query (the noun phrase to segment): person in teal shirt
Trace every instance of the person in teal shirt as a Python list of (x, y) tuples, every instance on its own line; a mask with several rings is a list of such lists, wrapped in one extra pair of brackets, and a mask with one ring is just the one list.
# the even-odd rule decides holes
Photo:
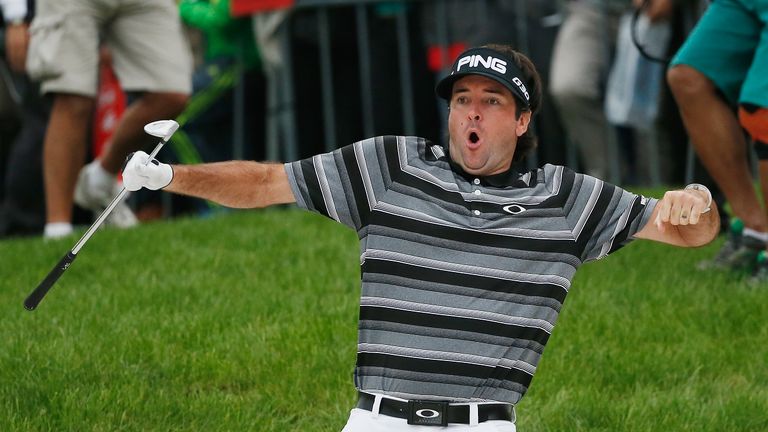
[(768, 0), (714, 0), (710, 5), (672, 61), (667, 80), (678, 104), (684, 123), (697, 154), (724, 194), (736, 219), (731, 227), (729, 237), (718, 254), (711, 260), (701, 263), (701, 268), (728, 268), (742, 272), (752, 272), (751, 283), (764, 285), (768, 280), (768, 214), (762, 206), (753, 182), (744, 131), (751, 136), (758, 162), (763, 201), (768, 203)]

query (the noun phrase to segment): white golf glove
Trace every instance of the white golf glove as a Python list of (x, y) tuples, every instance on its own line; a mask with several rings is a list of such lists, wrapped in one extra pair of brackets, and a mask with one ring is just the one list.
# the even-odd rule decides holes
[(173, 178), (173, 170), (171, 166), (150, 158), (148, 154), (142, 151), (138, 151), (130, 155), (122, 174), (124, 187), (130, 191), (136, 191), (144, 187), (151, 190), (156, 190), (161, 189), (169, 185)]

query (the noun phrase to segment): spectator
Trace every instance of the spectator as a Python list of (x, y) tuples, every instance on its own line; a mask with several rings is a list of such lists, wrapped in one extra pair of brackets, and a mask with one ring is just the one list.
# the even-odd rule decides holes
[[(263, 157), (263, 150), (264, 113), (263, 104), (264, 80), (260, 70), (261, 63), (249, 18), (236, 18), (231, 16), (230, 0), (182, 0), (179, 4), (180, 16), (188, 31), (196, 66), (192, 78), (192, 95), (186, 108), (176, 119), (181, 127), (173, 136), (170, 143), (178, 162), (188, 164), (238, 158)], [(157, 191), (139, 191), (131, 196), (131, 203), (140, 222), (164, 217), (192, 213), (205, 214), (214, 209), (220, 208), (207, 201), (186, 197), (172, 197), (169, 210)], [(249, 127), (243, 127), (245, 122), (237, 123), (236, 116), (246, 119)]]
[[(44, 144), (44, 181), (47, 216), (44, 236), (51, 239), (72, 233), (73, 199), (78, 205), (99, 212), (110, 202), (119, 188), (116, 176), (128, 153), (143, 147), (146, 138), (142, 129), (144, 124), (159, 119), (175, 117), (184, 107), (191, 89), (191, 56), (182, 29), (175, 2), (171, 0), (154, 1), (120, 0), (105, 2), (94, 0), (38, 0), (36, 14), (32, 23), (27, 69), (32, 78), (40, 81), (42, 93), (52, 96), (53, 102)], [(86, 145), (90, 121), (94, 109), (97, 81), (99, 46), (102, 38), (113, 54), (115, 71), (123, 87), (128, 91), (140, 92), (141, 96), (128, 106), (105, 153), (78, 172), (86, 157)], [(124, 202), (112, 212), (109, 222), (121, 228), (136, 225), (136, 218)]]
[[(603, 110), (604, 87), (610, 66), (620, 18), (631, 8), (630, 0), (577, 0), (568, 3), (568, 14), (559, 31), (554, 48), (550, 76), (550, 90), (561, 117), (566, 134), (578, 150), (584, 170), (591, 175), (621, 181), (621, 175), (611, 170), (609, 155), (615, 154), (608, 147), (613, 138)], [(651, 4), (644, 12), (654, 21), (670, 15), (672, 11), (672, 0), (651, 0)]]
[[(182, 0), (179, 5), (182, 21), (192, 27), (202, 31), (204, 38), (204, 63), (194, 71), (192, 83), (193, 95), (190, 101), (190, 109), (179, 117), (187, 122), (181, 123), (183, 130), (176, 133), (186, 133), (201, 151), (204, 160), (209, 161), (229, 159), (233, 157), (232, 147), (224, 144), (232, 141), (231, 126), (225, 129), (224, 125), (232, 125), (233, 113), (233, 102), (232, 98), (237, 80), (244, 80), (248, 99), (245, 106), (241, 108), (247, 111), (247, 115), (263, 117), (263, 113), (255, 113), (252, 107), (261, 89), (252, 88), (264, 80), (259, 73), (260, 59), (249, 18), (233, 18), (230, 13), (230, 0), (201, 1), (197, 0)], [(251, 158), (254, 152), (249, 146), (246, 158)], [(260, 132), (263, 127), (248, 128)], [(259, 122), (258, 117), (249, 120)]]
[(768, 239), (768, 218), (761, 206), (753, 183), (743, 128), (752, 136), (759, 161), (759, 169), (763, 198), (768, 200), (768, 91), (768, 2), (759, 0), (714, 0), (708, 8), (687, 40), (677, 53), (667, 74), (667, 79), (679, 106), (684, 123), (698, 156), (720, 188), (730, 204), (733, 215), (743, 223), (743, 231), (732, 233), (716, 256), (711, 260), (702, 263), (701, 267), (731, 268), (751, 271), (755, 282), (768, 280), (768, 264), (765, 259), (765, 250)]
[(0, 85), (5, 84), (14, 96), (8, 102), (14, 105), (14, 127), (11, 134), (3, 137), (3, 144), (8, 143), (6, 159), (2, 161), (5, 170), (0, 169), (0, 185), (2, 189), (0, 196), (0, 237), (20, 235), (37, 235), (42, 232), (45, 219), (45, 205), (43, 197), (42, 174), (42, 145), (47, 117), (47, 106), (39, 95), (38, 88), (26, 78), (25, 63), (29, 38), (28, 25), (33, 13), (31, 2), (24, 0), (0, 0), (0, 6), (5, 22), (5, 35), (4, 51), (8, 69), (3, 69), (4, 65), (0, 63)]
[(26, 0), (1, 0), (0, 5), (0, 201), (3, 197), (3, 180), (5, 176), (6, 159), (10, 146), (6, 144), (11, 142), (19, 123), (19, 97), (12, 71), (18, 63), (19, 56), (10, 53), (18, 53), (20, 48), (24, 48), (28, 39), (27, 34), (26, 11), (27, 7)]
[(0, 0), (0, 5), (5, 23), (5, 57), (11, 69), (17, 73), (24, 73), (27, 48), (29, 39), (28, 30), (28, 22), (31, 15), (31, 8), (28, 7), (28, 0)]

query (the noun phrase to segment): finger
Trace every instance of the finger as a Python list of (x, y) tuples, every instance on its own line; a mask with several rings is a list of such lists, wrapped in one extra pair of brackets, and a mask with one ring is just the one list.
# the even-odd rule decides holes
[(712, 209), (706, 207), (706, 202), (702, 200), (701, 201), (695, 202), (692, 206), (690, 220), (689, 224), (695, 224), (699, 223), (701, 216), (706, 213)]
[(655, 223), (656, 227), (659, 232), (664, 232), (665, 230), (665, 224), (662, 222), (661, 217), (659, 212), (655, 220)]
[(698, 209), (694, 206), (691, 210), (691, 213), (689, 219), (689, 224), (694, 225), (698, 223), (699, 222), (702, 211)]
[(136, 152), (132, 152), (127, 155), (125, 160), (123, 164), (122, 171), (126, 171), (125, 170), (129, 163), (131, 159), (132, 159)]
[[(680, 225), (681, 219), (680, 217), (682, 212), (682, 208), (678, 200), (672, 204), (670, 211), (669, 223), (673, 225)], [(686, 217), (687, 220), (687, 214)]]
[(136, 166), (136, 167), (140, 166), (145, 165), (149, 159), (149, 155), (146, 153), (142, 151), (137, 151), (128, 163), (132, 166)]
[(147, 165), (144, 163), (138, 163), (135, 167), (135, 172), (140, 176), (144, 177), (148, 177), (147, 169), (148, 169)]
[(679, 216), (679, 225), (686, 225), (690, 224), (690, 220), (693, 208), (693, 204), (682, 204)]
[(124, 178), (123, 183), (123, 185), (128, 191), (133, 192), (140, 190), (142, 188), (142, 184), (139, 182), (134, 182)]
[(669, 222), (671, 206), (670, 199), (665, 197), (660, 201), (658, 205), (660, 206), (658, 216), (658, 220), (662, 223)]

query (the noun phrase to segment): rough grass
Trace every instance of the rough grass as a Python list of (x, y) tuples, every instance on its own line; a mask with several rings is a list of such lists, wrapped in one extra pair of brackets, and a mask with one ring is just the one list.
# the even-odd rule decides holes
[[(128, 231), (105, 230), (96, 234), (35, 312), (25, 312), (21, 302), (77, 239), (49, 242), (33, 239), (0, 242), (3, 280), (0, 299), (0, 431), (171, 431), (175, 430), (340, 431), (355, 398), (351, 376), (355, 352), (359, 268), (355, 233), (318, 216), (286, 208), (150, 224)], [(749, 288), (731, 274), (694, 271), (696, 261), (713, 253), (719, 243), (700, 249), (686, 250), (638, 241), (613, 256), (581, 268), (529, 392), (518, 408), (520, 431), (768, 431), (768, 287)]]

